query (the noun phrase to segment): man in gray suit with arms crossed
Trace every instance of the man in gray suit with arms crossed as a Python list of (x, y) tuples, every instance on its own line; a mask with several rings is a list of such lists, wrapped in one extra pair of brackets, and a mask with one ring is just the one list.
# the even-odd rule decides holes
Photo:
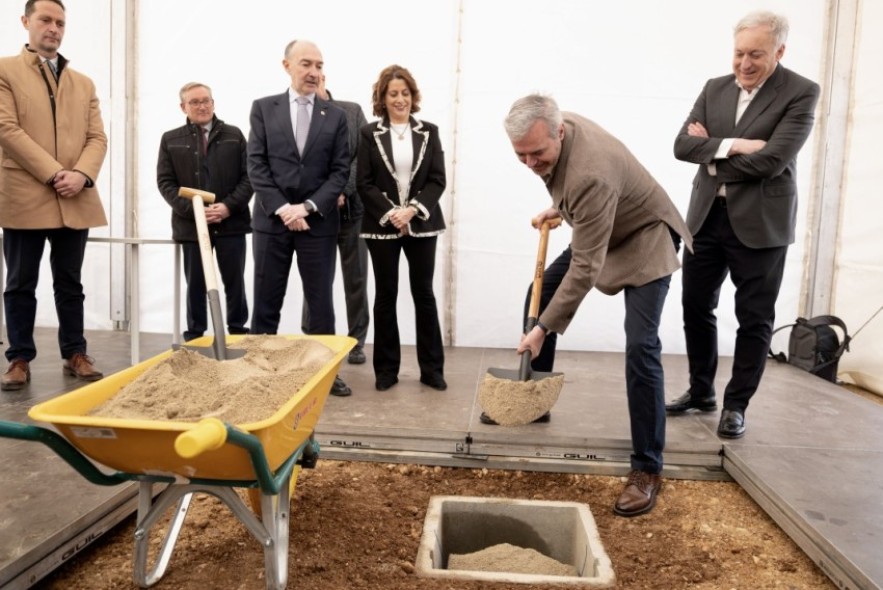
[(689, 390), (666, 406), (668, 413), (681, 414), (688, 410), (713, 411), (717, 409), (714, 381), (718, 360), (715, 310), (719, 302), (720, 288), (728, 273), (736, 288), (735, 309), (738, 323), (732, 373), (725, 390), (718, 436), (737, 439), (745, 433), (745, 411), (761, 379), (772, 336), (776, 302), (783, 275), (787, 246), (793, 242), (797, 208), (796, 157), (812, 129), (819, 86), (780, 65), (788, 32), (787, 19), (769, 12), (754, 12), (742, 19), (736, 26), (732, 74), (708, 81), (675, 140), (674, 152), (677, 159), (699, 164), (686, 220), (695, 240), (693, 252), (684, 255), (682, 300), (690, 379)]

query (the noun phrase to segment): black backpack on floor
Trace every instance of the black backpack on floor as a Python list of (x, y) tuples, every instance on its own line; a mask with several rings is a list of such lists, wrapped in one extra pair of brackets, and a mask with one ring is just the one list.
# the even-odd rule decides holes
[[(849, 350), (850, 337), (844, 322), (836, 316), (825, 315), (807, 319), (799, 316), (795, 323), (783, 326), (774, 330), (773, 334), (787, 328), (792, 327), (789, 340), (788, 354), (769, 352), (770, 357), (780, 362), (786, 362), (832, 382), (837, 382), (837, 369), (840, 358), (844, 352)], [(832, 326), (840, 328), (844, 334), (842, 343)]]

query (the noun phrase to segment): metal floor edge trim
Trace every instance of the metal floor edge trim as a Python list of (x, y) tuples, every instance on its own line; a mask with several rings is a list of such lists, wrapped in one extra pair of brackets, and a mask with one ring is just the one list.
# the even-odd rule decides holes
[[(358, 448), (322, 447), (319, 456), (320, 460), (358, 461), (369, 462), (408, 464), (479, 469), (484, 468), (491, 469), (570, 473), (591, 475), (624, 476), (630, 471), (629, 462), (577, 459), (561, 459), (545, 457), (532, 457), (513, 455), (492, 455), (437, 452)], [(667, 478), (703, 481), (732, 481), (731, 477), (722, 468), (702, 465), (669, 465), (664, 468), (663, 476)]]
[(46, 539), (31, 551), (31, 555), (21, 560), (28, 561), (17, 571), (2, 571), (6, 579), (0, 578), (0, 586), (4, 590), (24, 590), (31, 587), (71, 559), (114, 528), (118, 524), (136, 512), (138, 504), (138, 483), (123, 484), (118, 492), (90, 511), (82, 515), (65, 529)]
[(831, 580), (839, 590), (881, 590), (881, 588), (866, 576), (844, 555), (816, 531), (792, 509), (767, 485), (757, 479), (750, 468), (739, 458), (737, 453), (725, 446), (724, 451), (723, 468), (749, 495)]
[[(480, 432), (456, 431), (424, 431), (421, 436), (410, 429), (342, 429), (316, 431), (315, 438), (324, 453), (330, 452), (361, 451), (366, 454), (381, 452), (386, 456), (397, 453), (404, 454), (418, 453), (425, 457), (455, 455), (478, 458), (493, 457), (510, 457), (524, 460), (544, 460), (561, 465), (576, 463), (628, 465), (632, 451), (630, 440), (569, 437), (546, 437), (542, 444), (515, 441), (498, 435), (491, 438)], [(696, 468), (697, 475), (710, 471), (723, 471), (720, 444), (689, 451), (665, 451), (665, 471)]]

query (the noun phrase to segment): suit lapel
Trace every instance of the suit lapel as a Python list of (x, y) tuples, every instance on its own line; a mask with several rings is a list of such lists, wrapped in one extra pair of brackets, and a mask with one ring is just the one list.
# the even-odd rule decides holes
[(714, 130), (714, 135), (719, 135), (725, 137), (732, 137), (735, 127), (735, 121), (740, 91), (739, 87), (735, 82), (734, 76), (730, 83), (725, 86), (719, 97), (719, 103), (716, 108), (712, 108), (711, 111), (716, 123), (710, 128)]
[(276, 126), (282, 133), (290, 144), (293, 153), (297, 153), (296, 143), (292, 126), (290, 101), (288, 91), (279, 96), (274, 104), (274, 115)]
[(740, 120), (735, 131), (736, 135), (743, 133), (774, 101), (778, 93), (778, 88), (782, 82), (782, 70), (781, 66), (777, 66), (776, 70), (757, 92), (757, 96), (751, 101)]
[(422, 122), (412, 118), (410, 123), (413, 124), (412, 131), (413, 150), (414, 154), (410, 179), (412, 182), (415, 175), (422, 163), (429, 140), (429, 130), (424, 130)]
[(374, 138), (380, 152), (381, 157), (387, 170), (392, 178), (396, 178), (394, 165), (391, 158), (392, 151), (391, 138), (391, 134), (387, 125), (387, 119), (378, 121), (374, 134)]
[(304, 152), (301, 156), (302, 159), (309, 153), (313, 145), (318, 138), (326, 122), (327, 116), (327, 112), (330, 107), (330, 103), (316, 96), (314, 100), (313, 112), (311, 118), (309, 131), (305, 145)]

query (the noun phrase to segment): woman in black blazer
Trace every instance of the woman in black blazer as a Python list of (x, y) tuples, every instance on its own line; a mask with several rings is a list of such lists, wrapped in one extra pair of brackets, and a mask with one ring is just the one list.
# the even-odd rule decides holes
[(361, 228), (361, 237), (365, 238), (372, 261), (375, 280), (373, 363), (377, 390), (385, 391), (397, 383), (401, 359), (400, 341), (396, 310), (399, 276), (399, 262), (402, 251), (408, 261), (411, 292), (415, 305), (417, 332), (416, 343), (421, 382), (437, 390), (445, 390), (443, 345), (433, 282), (438, 235), (446, 229), (442, 213), (438, 204), (446, 185), (444, 158), (437, 126), (411, 116), (419, 111), (420, 93), (410, 72), (396, 64), (383, 69), (373, 88), (373, 114), (382, 118), (361, 128), (357, 165), (357, 189), (366, 209)]

